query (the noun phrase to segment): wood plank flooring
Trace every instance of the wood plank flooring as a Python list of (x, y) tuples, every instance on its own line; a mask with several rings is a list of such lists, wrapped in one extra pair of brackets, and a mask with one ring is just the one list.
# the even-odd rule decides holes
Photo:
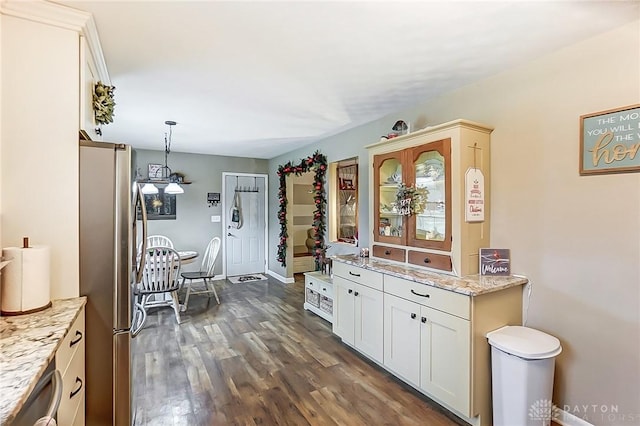
[(182, 314), (182, 324), (178, 325), (170, 307), (150, 310), (147, 325), (133, 341), (133, 368), (135, 425), (402, 425), (465, 425), (463, 422), (343, 344), (331, 333), (331, 324), (302, 308), (304, 284), (303, 279), (287, 285), (270, 278), (266, 281), (232, 284), (226, 280), (215, 282), (222, 304), (217, 305), (214, 298), (206, 308), (206, 296), (192, 296), (188, 310)]

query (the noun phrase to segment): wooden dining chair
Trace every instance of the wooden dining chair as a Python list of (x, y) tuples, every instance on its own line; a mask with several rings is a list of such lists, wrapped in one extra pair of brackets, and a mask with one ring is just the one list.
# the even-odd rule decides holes
[(169, 247), (151, 247), (146, 250), (144, 258), (142, 281), (135, 286), (134, 293), (137, 301), (144, 311), (143, 320), (146, 319), (146, 309), (150, 307), (169, 306), (173, 308), (178, 323), (181, 323), (180, 314), (180, 306), (177, 293), (180, 286), (179, 279), (180, 275), (181, 261), (177, 251)]
[[(187, 288), (186, 294), (182, 309), (186, 311), (190, 295), (195, 294), (208, 294), (207, 306), (209, 305), (211, 296), (215, 296), (217, 303), (221, 304), (215, 288), (213, 281), (215, 277), (214, 271), (216, 259), (219, 253), (221, 245), (221, 238), (215, 237), (210, 240), (204, 254), (200, 270), (196, 272), (183, 272), (181, 275), (183, 279), (181, 284)], [(203, 287), (193, 290), (193, 280), (202, 280)]]

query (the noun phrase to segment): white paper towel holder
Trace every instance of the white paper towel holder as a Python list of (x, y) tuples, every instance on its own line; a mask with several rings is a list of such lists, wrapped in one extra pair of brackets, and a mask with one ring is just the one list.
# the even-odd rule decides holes
[[(28, 314), (35, 313), (46, 309), (52, 306), (52, 303), (47, 293), (47, 299), (46, 303), (42, 304), (37, 304), (40, 306), (29, 307), (29, 309), (19, 310), (14, 309), (10, 310), (4, 310), (5, 304), (0, 297), (0, 303), (1, 307), (0, 311), (0, 315), (5, 316), (12, 316)], [(29, 243), (29, 238), (24, 236), (23, 241), (23, 249), (26, 249), (30, 248)], [(6, 289), (5, 287), (7, 284), (3, 282), (0, 294), (4, 293)], [(13, 259), (3, 259), (9, 261), (3, 266), (7, 266), (7, 264)], [(7, 269), (12, 266), (17, 267), (16, 265), (11, 265)], [(47, 287), (49, 283), (47, 279)]]

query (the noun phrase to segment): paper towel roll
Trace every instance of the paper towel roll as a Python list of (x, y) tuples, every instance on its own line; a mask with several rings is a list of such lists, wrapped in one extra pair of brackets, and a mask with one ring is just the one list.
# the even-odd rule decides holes
[(50, 307), (50, 254), (49, 247), (43, 246), (35, 246), (28, 248), (9, 247), (3, 249), (3, 258), (13, 260), (2, 270), (2, 285), (1, 306), (2, 315), (16, 315), (34, 312)]

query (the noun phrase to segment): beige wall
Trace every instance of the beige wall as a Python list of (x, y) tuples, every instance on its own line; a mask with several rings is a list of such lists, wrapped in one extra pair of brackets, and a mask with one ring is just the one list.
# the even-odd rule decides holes
[(78, 188), (79, 58), (79, 36), (76, 32), (9, 16), (2, 16), (2, 64), (1, 157), (1, 186), (2, 214), (1, 225), (2, 247), (22, 245), (22, 236), (28, 236), (33, 244), (51, 246), (51, 297), (55, 299), (78, 296)]
[(431, 124), (457, 118), (466, 118), (495, 126), (492, 136), (492, 246), (511, 248), (514, 272), (528, 276), (534, 284), (528, 315), (528, 325), (558, 336), (564, 349), (557, 362), (554, 401), (562, 407), (566, 404), (572, 406), (569, 411), (581, 418), (586, 414), (594, 424), (629, 424), (629, 420), (601, 418), (599, 410), (575, 411), (576, 404), (618, 405), (619, 414), (635, 414), (635, 424), (640, 423), (640, 173), (580, 177), (578, 171), (579, 115), (640, 103), (640, 21), (569, 47), (518, 69), (506, 72), (443, 97), (420, 108), (420, 115)]
[[(363, 146), (375, 142), (399, 119), (410, 121), (415, 129), (460, 118), (481, 122), (495, 127), (492, 137), (491, 246), (511, 249), (514, 273), (527, 275), (534, 285), (526, 324), (554, 335), (561, 340), (563, 351), (557, 361), (554, 400), (560, 407), (571, 406), (570, 413), (596, 424), (640, 424), (640, 173), (581, 177), (578, 172), (579, 115), (640, 103), (640, 20), (631, 24), (563, 49), (520, 68), (507, 71), (419, 106), (402, 111), (271, 160), (268, 166), (274, 175), (278, 165), (319, 149), (332, 161), (359, 155), (360, 181), (367, 182), (369, 165)], [(575, 410), (575, 405), (594, 405), (610, 407), (617, 404), (618, 415), (610, 419), (590, 408)], [(369, 228), (362, 211), (358, 218), (361, 231)], [(275, 241), (277, 234), (277, 222), (271, 220), (270, 236)], [(275, 216), (276, 203), (271, 203), (270, 217)], [(281, 271), (280, 266), (271, 261), (270, 269)], [(362, 231), (364, 245), (368, 245), (368, 235)], [(368, 207), (366, 195), (361, 193), (361, 201)], [(275, 243), (269, 247), (275, 254)]]

